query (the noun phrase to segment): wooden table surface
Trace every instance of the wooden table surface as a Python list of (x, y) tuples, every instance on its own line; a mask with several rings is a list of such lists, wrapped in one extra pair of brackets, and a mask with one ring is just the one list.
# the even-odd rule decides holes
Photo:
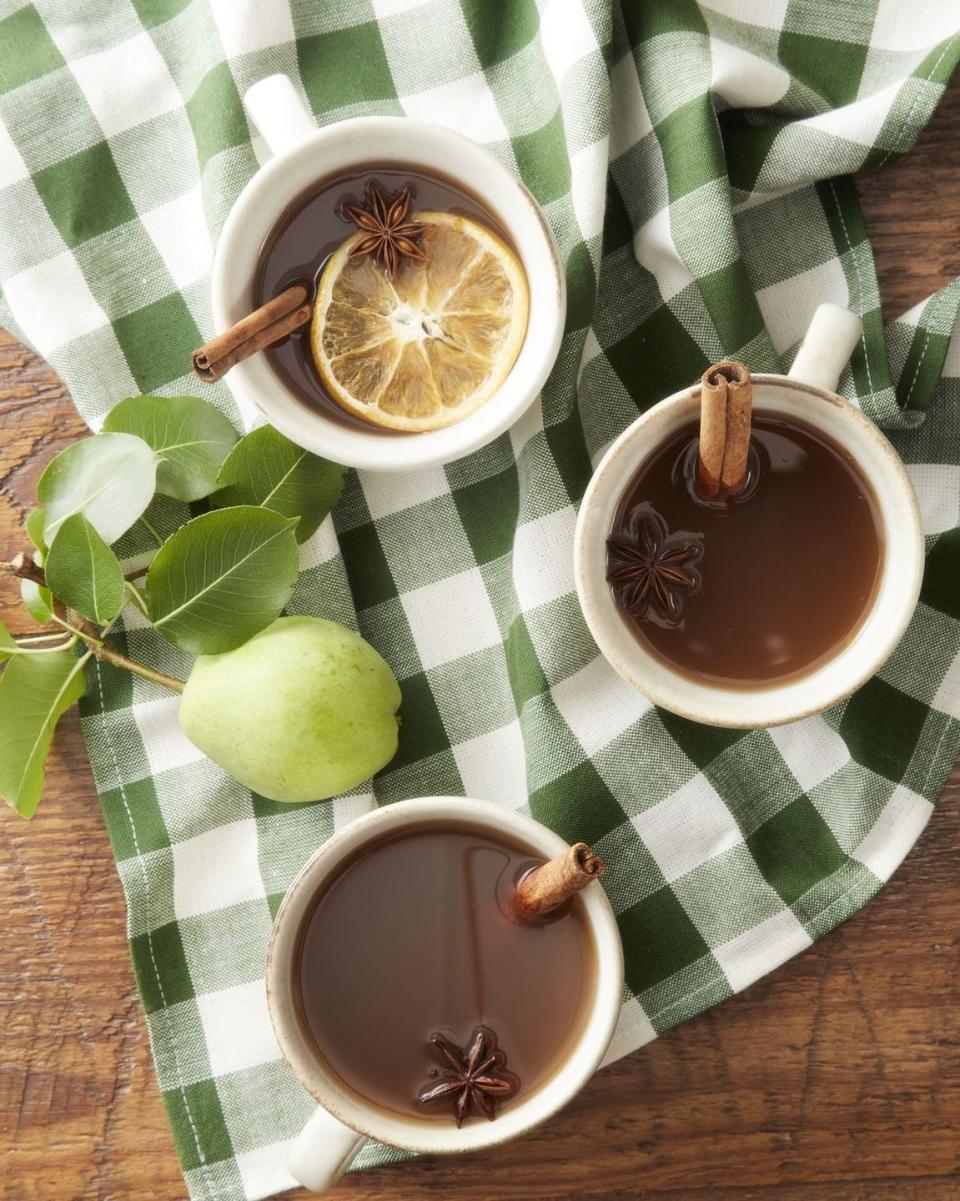
[[(861, 913), (772, 976), (602, 1072), (565, 1111), (540, 1130), (505, 1148), (450, 1160), (424, 1159), (353, 1176), (328, 1197), (359, 1201), (410, 1201), (428, 1194), (446, 1199), (595, 1201), (957, 1201), (960, 1194), (960, 773), (955, 772), (925, 834), (891, 884)], [(0, 1188), (6, 1201), (179, 1200), (186, 1195), (150, 1061), (146, 1031), (127, 954), (122, 898), (74, 712), (62, 725), (49, 771), (47, 797), (33, 823), (0, 813), (0, 909), (5, 921), (0, 950)], [(953, 85), (916, 149), (898, 164), (858, 181), (876, 253), (885, 313), (894, 316), (960, 274), (960, 84)], [(0, 555), (7, 559), (24, 545), (18, 529), (43, 464), (85, 431), (63, 387), (49, 368), (0, 331)], [(18, 631), (25, 627), (5, 582), (0, 616)]]

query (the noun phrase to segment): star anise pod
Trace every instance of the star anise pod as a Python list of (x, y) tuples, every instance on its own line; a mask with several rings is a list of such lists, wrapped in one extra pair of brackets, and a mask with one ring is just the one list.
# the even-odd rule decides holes
[(367, 197), (365, 206), (342, 205), (342, 211), (364, 234), (349, 251), (350, 258), (372, 255), (379, 263), (388, 279), (392, 279), (403, 256), (419, 262), (426, 261), (426, 255), (418, 243), (427, 227), (425, 223), (408, 220), (412, 199), (409, 187), (404, 188), (388, 201), (377, 186), (371, 182), (367, 189)]
[(417, 1099), (424, 1104), (443, 1099), (453, 1099), (456, 1124), (459, 1128), (470, 1112), (481, 1113), (491, 1120), (495, 1117), (500, 1103), (517, 1092), (521, 1081), (513, 1074), (504, 1070), (505, 1054), (497, 1048), (496, 1034), (487, 1027), (479, 1026), (472, 1033), (469, 1045), (466, 1050), (437, 1032), (429, 1040), (446, 1066), (439, 1074), (439, 1082), (423, 1086)]
[(670, 532), (664, 519), (649, 503), (643, 502), (633, 507), (619, 527), (607, 540), (607, 580), (626, 612), (640, 619), (652, 617), (661, 624), (675, 626), (682, 620), (686, 599), (699, 593), (703, 584), (699, 568), (704, 552), (702, 535), (685, 531)]

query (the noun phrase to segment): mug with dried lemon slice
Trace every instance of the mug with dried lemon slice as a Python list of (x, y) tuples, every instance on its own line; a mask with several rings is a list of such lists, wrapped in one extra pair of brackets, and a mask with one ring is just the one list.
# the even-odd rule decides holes
[[(357, 117), (318, 130), (289, 79), (276, 75), (257, 82), (243, 98), (248, 113), (273, 155), (245, 187), (224, 224), (214, 259), (211, 288), (216, 337), (193, 357), (199, 377), (212, 382), (226, 375), (236, 400), (258, 411), (290, 439), (327, 458), (361, 469), (398, 472), (451, 462), (497, 439), (535, 401), (556, 359), (564, 332), (565, 282), (555, 240), (539, 204), (510, 170), (488, 151), (450, 129), (403, 117)], [(400, 238), (386, 253), (378, 222), (345, 230), (341, 218), (372, 181), (381, 184), (390, 230)], [(394, 207), (409, 184), (410, 204)], [(421, 253), (393, 255), (413, 244)]]
[(480, 408), (503, 384), (518, 357), (527, 328), (529, 304), (527, 281), (516, 255), (500, 237), (478, 222), (453, 212), (415, 212), (410, 220), (424, 227), (420, 236), (422, 258), (400, 257), (392, 276), (374, 256), (353, 254), (368, 235), (362, 230), (346, 239), (325, 265), (319, 282), (311, 329), (311, 350), (325, 390), (346, 412), (382, 428), (417, 433), (434, 430), (459, 422)]

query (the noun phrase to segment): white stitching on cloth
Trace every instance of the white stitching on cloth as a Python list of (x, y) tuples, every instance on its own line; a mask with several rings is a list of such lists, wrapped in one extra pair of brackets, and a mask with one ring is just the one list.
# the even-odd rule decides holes
[[(692, 998), (708, 990), (716, 987), (720, 981), (714, 979), (691, 991), (686, 993), (680, 998), (664, 1006), (647, 1016), (651, 1022), (665, 1013), (683, 1004)], [(724, 981), (729, 987), (729, 983), (724, 975)], [(736, 995), (736, 991), (743, 991), (735, 989), (732, 995)]]
[[(914, 99), (901, 127), (900, 132), (891, 147), (877, 163), (877, 169), (885, 165), (890, 158), (897, 152), (910, 131), (910, 123), (923, 91), (922, 87), (918, 86)], [(942, 61), (960, 34), (954, 34), (945, 44), (941, 53), (927, 76), (918, 78), (917, 82), (931, 82)], [(917, 78), (911, 75), (911, 79)]]
[[(185, 1088), (175, 1035), (154, 950), (152, 935), (148, 920), (146, 934), (150, 957), (169, 1033), (169, 1041), (176, 1069), (177, 1082), (193, 1137), (207, 1197), (212, 1199), (215, 1195), (208, 1176), (209, 1166), (204, 1155)], [(123, 781), (115, 748), (110, 733), (107, 717), (100, 662), (96, 661), (97, 681), (101, 707), (102, 727), (110, 753), (119, 790), (130, 829), (134, 848), (143, 878), (144, 890), (148, 916), (151, 907), (149, 877), (142, 859), (138, 840)], [(128, 909), (128, 938), (130, 934)]]
[[(947, 719), (936, 747), (928, 765), (928, 770), (925, 777), (923, 787), (925, 793), (928, 790), (938, 758), (954, 720), (947, 715)], [(938, 710), (932, 710), (935, 712), (941, 712)], [(930, 708), (933, 709), (932, 703)]]
[[(835, 186), (835, 182), (831, 179), (830, 187), (835, 207), (840, 220), (845, 240), (850, 252), (858, 287), (859, 299), (861, 310), (866, 306), (866, 296), (856, 250), (853, 245)], [(864, 329), (860, 340), (863, 344), (868, 388), (871, 395), (874, 393), (874, 389), (869, 360), (869, 347)]]
[(904, 407), (908, 407), (922, 366), (924, 362), (930, 340), (930, 330), (927, 328), (924, 335), (924, 339), (917, 365), (912, 378), (909, 389), (904, 400)]

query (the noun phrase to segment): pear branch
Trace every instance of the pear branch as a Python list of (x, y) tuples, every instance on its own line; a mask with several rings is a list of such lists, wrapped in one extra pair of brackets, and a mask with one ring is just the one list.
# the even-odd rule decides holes
[[(184, 681), (167, 675), (129, 658), (104, 642), (95, 626), (78, 614), (76, 625), (67, 627), (76, 631), (98, 661), (105, 661), (177, 693), (183, 693), (185, 685)], [(20, 553), (8, 562), (0, 562), (0, 574), (30, 581), (42, 587), (47, 587), (43, 571), (28, 557)], [(60, 624), (66, 624), (66, 608), (59, 599), (54, 599), (54, 613)]]
[(32, 581), (40, 586), (46, 587), (45, 578), (42, 571), (30, 560), (20, 552), (9, 562), (0, 562), (0, 574)]

